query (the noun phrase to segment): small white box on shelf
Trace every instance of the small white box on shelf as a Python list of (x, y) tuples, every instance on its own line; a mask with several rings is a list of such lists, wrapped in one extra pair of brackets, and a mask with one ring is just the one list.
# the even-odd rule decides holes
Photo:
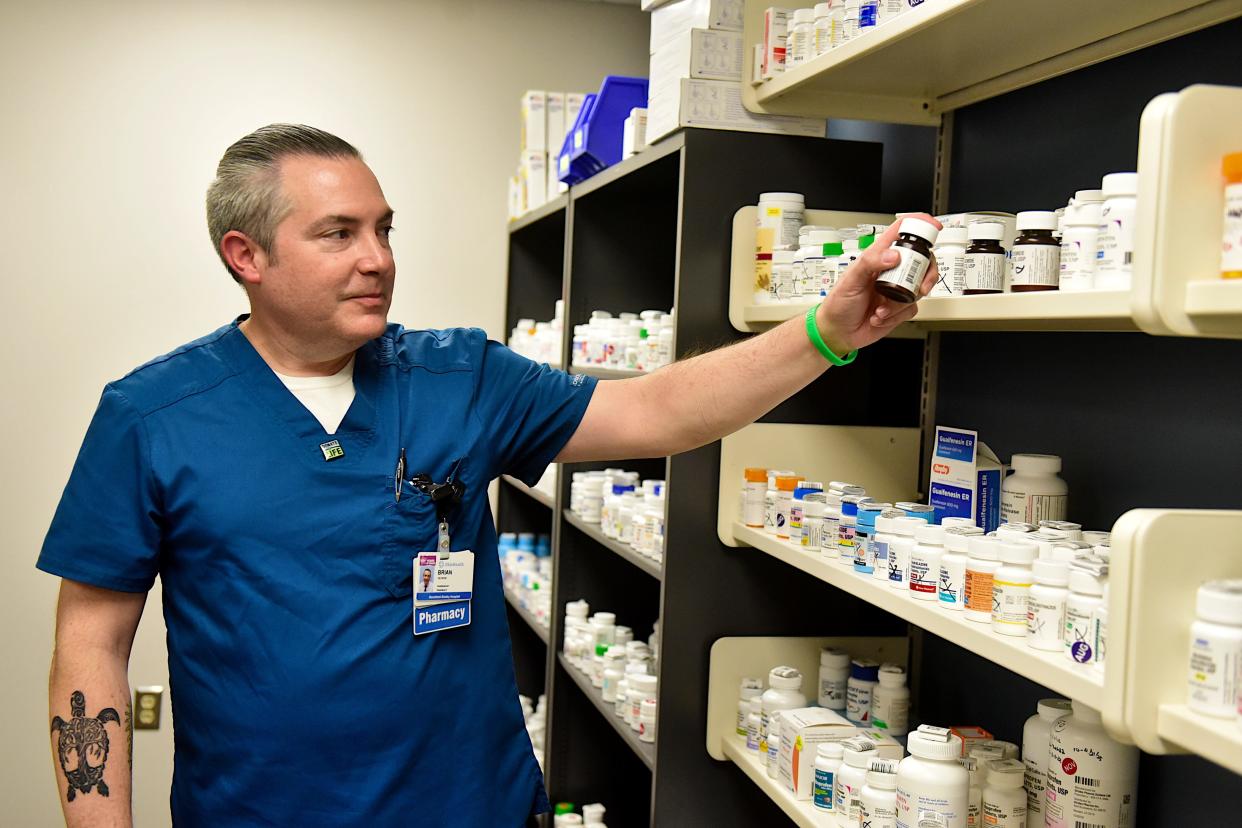
[(741, 101), (741, 87), (739, 83), (698, 79), (680, 79), (676, 82), (651, 87), (648, 108), (648, 144), (685, 126), (741, 131), (793, 135), (824, 138), (826, 132), (826, 120), (788, 116), (757, 115), (746, 110)]
[(692, 29), (675, 38), (650, 58), (649, 77), (652, 84), (660, 84), (675, 78), (700, 78), (729, 81), (740, 81), (743, 69), (743, 43), (741, 32), (718, 31), (703, 29)]
[(546, 97), (546, 150), (551, 156), (559, 153), (567, 127), (565, 121), (565, 92), (547, 92)]
[(696, 28), (735, 31), (740, 32), (743, 27), (744, 0), (678, 0), (652, 10), (649, 49), (649, 53), (654, 54), (674, 39), (688, 30)]
[(643, 108), (633, 108), (623, 123), (623, 158), (627, 158), (640, 152), (646, 147), (646, 140), (647, 110)]
[(790, 10), (777, 7), (770, 7), (764, 11), (762, 54), (762, 62), (759, 72), (760, 80), (769, 80), (784, 71), (787, 51), (787, 33), (789, 18), (793, 16)]
[(838, 742), (856, 735), (856, 727), (843, 717), (829, 709), (817, 707), (783, 711), (780, 715), (781, 727), (781, 738), (777, 774), (781, 785), (794, 793), (795, 799), (810, 800), (814, 777), (815, 756), (820, 743)]
[(525, 207), (523, 212), (535, 209), (543, 205), (547, 200), (547, 154), (540, 151), (528, 151), (521, 154), (521, 178), (525, 194)]
[(547, 124), (546, 120), (547, 92), (534, 90), (527, 90), (521, 98), (521, 122), (522, 126), (521, 141), (521, 150), (547, 152)]

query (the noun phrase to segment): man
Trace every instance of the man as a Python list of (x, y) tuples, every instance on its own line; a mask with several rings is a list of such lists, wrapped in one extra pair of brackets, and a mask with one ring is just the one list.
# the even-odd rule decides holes
[[(129, 720), (128, 656), (147, 590), (162, 577), (176, 733), (176, 767), (170, 803), (175, 823), (186, 826), (333, 825), (517, 826), (548, 805), (517, 701), (486, 485), (503, 472), (533, 483), (548, 463), (667, 455), (704, 445), (754, 420), (821, 374), (833, 360), (875, 341), (915, 314), (915, 307), (890, 304), (871, 289), (875, 276), (897, 260), (894, 226), (869, 248), (807, 325), (801, 317), (766, 334), (637, 379), (602, 383), (535, 365), (473, 330), (408, 331), (386, 322), (396, 271), (389, 242), (394, 216), (375, 177), (351, 144), (305, 126), (272, 125), (229, 147), (207, 196), (208, 225), (216, 252), (249, 297), (252, 313), (107, 385), (43, 547), (37, 566), (62, 578), (49, 697), (57, 778), (68, 825), (129, 825), (131, 768), (108, 744)], [(414, 567), (443, 567), (456, 600), (426, 603), (413, 596)]]

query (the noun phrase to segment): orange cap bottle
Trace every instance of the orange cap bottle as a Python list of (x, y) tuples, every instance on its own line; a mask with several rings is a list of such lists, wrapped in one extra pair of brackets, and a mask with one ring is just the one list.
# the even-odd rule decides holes
[(1222, 163), (1222, 171), (1225, 181), (1225, 198), (1222, 245), (1221, 276), (1227, 279), (1242, 279), (1242, 152), (1236, 152), (1224, 156)]

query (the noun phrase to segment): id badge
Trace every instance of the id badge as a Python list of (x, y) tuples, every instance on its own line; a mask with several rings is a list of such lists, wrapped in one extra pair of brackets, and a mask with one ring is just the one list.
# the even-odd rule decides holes
[(413, 560), (414, 593), (414, 633), (418, 635), (469, 625), (474, 569), (474, 553), (467, 550), (450, 553), (446, 558), (435, 552), (421, 553)]

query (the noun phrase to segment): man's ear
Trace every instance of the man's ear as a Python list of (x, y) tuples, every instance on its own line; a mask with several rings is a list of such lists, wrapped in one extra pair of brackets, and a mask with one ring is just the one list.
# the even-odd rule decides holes
[(265, 252), (252, 238), (239, 231), (233, 230), (226, 233), (220, 241), (221, 254), (230, 267), (240, 278), (245, 286), (258, 286), (261, 282), (261, 274), (268, 264), (268, 258)]

